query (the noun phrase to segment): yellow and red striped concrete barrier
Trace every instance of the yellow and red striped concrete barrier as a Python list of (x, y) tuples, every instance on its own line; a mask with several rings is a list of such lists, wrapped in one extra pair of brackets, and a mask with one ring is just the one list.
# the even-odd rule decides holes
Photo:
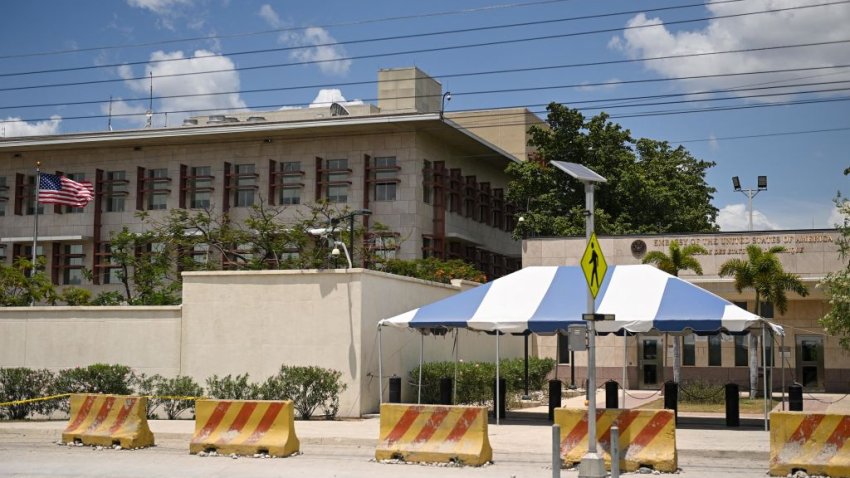
[(213, 451), (221, 454), (252, 455), (258, 453), (267, 454), (274, 457), (285, 457), (300, 451), (300, 445), (294, 426), (294, 409), (292, 401), (203, 400), (199, 399), (196, 403), (195, 431), (190, 443), (190, 454)]
[(147, 397), (142, 397), (115, 395), (94, 395), (72, 394), (70, 398), (70, 417), (69, 422), (62, 435), (62, 441), (67, 442), (79, 441), (87, 445), (111, 446), (117, 444), (124, 448), (134, 448), (154, 446), (154, 438), (146, 419)]
[(492, 449), (489, 442), (487, 414), (487, 408), (483, 407), (391, 404), (382, 404), (380, 416), (380, 434), (375, 456), (377, 460), (397, 459), (414, 462), (430, 462), (455, 463), (478, 466), (492, 461)]
[(827, 475), (833, 478), (850, 477), (850, 415), (800, 412), (772, 412), (770, 416), (770, 451), (769, 472), (771, 476), (786, 475), (797, 470), (804, 470), (808, 474)]
[[(677, 458), (674, 416), (672, 410), (640, 410), (606, 409), (597, 411), (596, 429), (597, 443), (597, 452), (604, 456), (606, 468), (610, 469), (611, 426), (617, 425), (619, 430), (620, 469), (626, 471), (636, 471), (642, 466), (647, 466), (661, 472), (675, 472), (677, 468)], [(588, 421), (586, 409), (576, 409), (556, 408), (555, 413), (555, 423), (560, 426), (561, 440), (561, 459), (568, 464), (579, 463), (588, 450)]]

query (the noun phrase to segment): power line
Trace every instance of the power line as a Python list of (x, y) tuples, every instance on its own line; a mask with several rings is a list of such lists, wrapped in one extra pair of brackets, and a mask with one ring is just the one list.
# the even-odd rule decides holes
[(706, 138), (669, 141), (671, 143), (686, 143), (705, 142), (725, 140), (736, 140), (783, 136), (832, 132), (837, 132), (850, 131), (850, 127), (842, 127), (838, 128), (829, 128), (809, 130), (803, 130), (756, 134), (733, 136)]
[(4, 55), (0, 55), (0, 60), (5, 59), (68, 54), (104, 50), (125, 49), (197, 41), (225, 39), (304, 30), (311, 28), (321, 28), (325, 29), (339, 27), (354, 26), (377, 23), (433, 17), (457, 15), (475, 13), (492, 10), (515, 8), (567, 2), (572, 0), (543, 0), (521, 3), (499, 4), (467, 9), (400, 16), (378, 18), (318, 25), (306, 25), (227, 34), (214, 35), (148, 42), (118, 45), (109, 45), (63, 50)]
[[(273, 53), (324, 47), (333, 47), (357, 44), (421, 38), (452, 34), (465, 33), (534, 26), (557, 23), (629, 15), (648, 12), (653, 12), (696, 7), (703, 7), (704, 3), (698, 3), (643, 10), (637, 10), (532, 21), (448, 30), (369, 38), (304, 45), (218, 53), (207, 55), (200, 55), (189, 58), (168, 58), (157, 60), (148, 60), (118, 63), (80, 66), (7, 73), (0, 73), (0, 77), (12, 77), (28, 75), (91, 70), (120, 67), (181, 62), (208, 58), (231, 57), (256, 54)], [(726, 16), (710, 17), (714, 19), (735, 16), (775, 12), (785, 10), (778, 9)], [(833, 4), (820, 4), (796, 7), (787, 7), (790, 9), (811, 8)], [(611, 29), (618, 31), (622, 29), (644, 28), (647, 26), (634, 26)], [(744, 0), (724, 0), (716, 3), (736, 3)], [(572, 35), (582, 35), (590, 33), (573, 33)], [(687, 22), (699, 21), (704, 19), (687, 20)], [(845, 3), (850, 0), (843, 0), (836, 3)]]
[[(841, 91), (846, 91), (850, 88), (837, 88), (820, 90), (751, 95), (742, 95), (731, 97), (668, 101), (660, 102), (649, 102), (636, 105), (590, 106), (575, 108), (581, 111), (612, 109), (626, 107), (638, 107), (693, 103), (694, 102), (721, 101), (737, 100), (775, 96), (783, 96)], [(729, 106), (690, 110), (665, 110), (616, 115), (612, 115), (611, 118), (625, 118), (714, 111), (720, 111), (789, 105), (817, 103), (828, 103), (836, 101), (845, 101), (848, 96), (821, 100), (801, 100), (772, 104)], [(203, 108), (197, 109), (174, 110), (158, 114), (181, 114), (231, 111), (244, 109)], [(605, 99), (579, 101), (565, 104), (581, 104), (592, 102), (615, 101), (639, 98), (659, 98), (668, 97), (666, 94), (642, 97), (624, 98), (615, 100)], [(104, 118), (108, 115), (98, 115), (70, 116), (61, 118), (65, 120), (75, 120)], [(54, 118), (36, 118), (30, 119), (2, 120), (0, 123), (31, 122), (48, 121)], [(130, 113), (114, 114), (110, 117), (132, 117), (146, 115), (145, 111), (137, 113)], [(717, 90), (703, 93), (672, 94), (668, 96), (686, 96), (696, 94), (711, 94), (720, 92), (724, 90)], [(280, 105), (263, 105), (254, 107), (255, 111), (280, 107)], [(754, 89), (781, 88), (787, 88), (787, 86), (774, 86)], [(823, 82), (821, 84), (842, 83), (847, 83), (849, 81)], [(512, 106), (531, 108), (544, 105), (539, 105)], [(492, 115), (497, 116), (499, 112)]]
[[(485, 42), (382, 53), (358, 55), (331, 59), (307, 60), (292, 62), (190, 72), (165, 74), (156, 76), (156, 78), (166, 78), (190, 76), (205, 74), (226, 73), (238, 71), (248, 71), (304, 65), (385, 57), (475, 48), (547, 40), (593, 34), (618, 32), (627, 29), (650, 28), (659, 27), (655, 24), (650, 24), (572, 33), (540, 36), (506, 40), (497, 40)], [(45, 88), (99, 84), (129, 81), (144, 80), (148, 78), (147, 77), (119, 78), (74, 82), (34, 85), (4, 88), (0, 91), (12, 91)], [(770, 10), (696, 19), (667, 22), (667, 25), (689, 23), (718, 19), (769, 13), (794, 9), (811, 8), (829, 5), (850, 3), (850, 0), (842, 0), (837, 2)], [(612, 64), (687, 57), (708, 56), (715, 52), (694, 54), (672, 55), (661, 57), (623, 60), (606, 62), (596, 62), (590, 64)], [(757, 48), (741, 49), (734, 52), (746, 52), (774, 50), (778, 47), (759, 47)], [(847, 40), (806, 44), (810, 46), (843, 43)]]
[[(750, 48), (721, 51), (682, 54), (634, 59), (611, 60), (592, 62), (577, 63), (559, 66), (560, 69), (610, 65), (674, 59), (702, 57), (726, 54), (744, 53), (762, 51), (771, 51), (794, 48), (800, 48), (850, 43), (850, 39), (808, 43)], [(140, 77), (131, 79), (110, 79), (63, 83), (0, 88), (0, 92), (25, 90), (54, 87), (77, 86), (98, 84), (147, 79), (147, 77)], [(324, 62), (318, 60), (310, 61), (248, 67), (240, 67), (228, 70), (221, 70), (201, 72), (181, 73), (155, 76), (158, 78), (192, 76), (198, 74), (253, 70)], [(385, 54), (364, 55), (356, 57), (341, 58), (333, 61), (349, 59), (361, 59), (421, 52), (435, 51), (440, 49), (431, 49)]]
[[(588, 82), (539, 87), (532, 87), (472, 92), (455, 92), (454, 95), (459, 96), (475, 94), (526, 91), (537, 90), (579, 88), (678, 81), (785, 73), (850, 68), (850, 64), (780, 69), (684, 76), (678, 77), (638, 79), (597, 82)], [(322, 84), (215, 92), (172, 95), (152, 96), (154, 100), (174, 99), (185, 98), (242, 94), (263, 93), (296, 90), (371, 84), (378, 84), (378, 80), (361, 81), (330, 84)], [(27, 109), (47, 107), (92, 105), (107, 103), (103, 100), (88, 100), (84, 101), (14, 105), (6, 106), (0, 105), (0, 110), (17, 109)], [(440, 79), (531, 71), (538, 69), (566, 68), (571, 65), (557, 65), (532, 68), (522, 68), (484, 72), (476, 72), (439, 75), (434, 76)], [(122, 99), (125, 103), (140, 101), (149, 101), (151, 96)], [(717, 92), (727, 92), (739, 89), (746, 90), (745, 86), (725, 89)], [(822, 83), (807, 83), (794, 86), (809, 86)], [(367, 98), (362, 101), (378, 100), (376, 98)], [(394, 97), (393, 99), (406, 99), (411, 97)], [(275, 106), (301, 106), (293, 104)], [(388, 80), (393, 82), (407, 80)], [(701, 94), (697, 92), (684, 94)]]

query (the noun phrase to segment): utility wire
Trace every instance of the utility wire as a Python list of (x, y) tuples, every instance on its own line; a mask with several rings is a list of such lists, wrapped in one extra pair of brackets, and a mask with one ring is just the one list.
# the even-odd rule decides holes
[[(587, 82), (561, 85), (557, 88), (583, 88), (601, 86), (610, 86), (704, 79), (809, 71), (850, 68), (850, 64), (834, 65), (741, 72), (684, 76), (677, 77), (622, 80), (599, 82)], [(121, 99), (124, 103), (143, 101), (228, 95), (262, 93), (309, 89), (375, 84), (379, 83), (378, 79), (330, 84), (321, 84), (255, 89), (202, 93), (137, 97)], [(566, 68), (571, 65), (556, 65), (539, 67), (439, 75), (435, 75), (434, 78), (441, 79), (498, 74), (533, 71), (540, 69), (547, 69)], [(27, 104), (4, 106), (0, 104), (0, 110), (11, 109), (27, 109), (44, 107), (71, 106), (98, 104), (106, 104), (109, 100), (86, 100), (84, 101), (32, 104)], [(756, 84), (755, 85), (775, 83), (779, 81), (794, 81), (803, 77)], [(747, 87), (746, 86), (729, 88), (728, 92)], [(537, 88), (528, 87), (519, 90), (532, 90)], [(469, 94), (463, 92), (452, 93), (458, 95)], [(406, 80), (388, 80), (393, 82)], [(846, 73), (837, 72), (830, 75)], [(400, 99), (409, 97), (395, 97)], [(546, 86), (539, 89), (547, 89)]]
[(117, 45), (109, 45), (63, 50), (37, 52), (18, 54), (0, 55), (0, 60), (5, 59), (58, 55), (105, 50), (123, 49), (154, 46), (197, 41), (226, 39), (305, 30), (311, 28), (321, 28), (325, 29), (339, 27), (354, 26), (378, 23), (434, 17), (467, 14), (495, 10), (569, 2), (573, 0), (543, 0), (521, 3), (500, 4), (459, 10), (425, 13), (420, 14), (369, 19), (318, 25), (306, 25), (262, 30), (258, 31), (244, 32), (196, 37)]
[(706, 142), (724, 140), (736, 140), (783, 136), (820, 133), (850, 131), (850, 127), (841, 127), (839, 128), (829, 128), (809, 130), (802, 130), (755, 134), (734, 136), (707, 138), (668, 141), (671, 143), (687, 143)]
[[(612, 115), (611, 118), (626, 118), (714, 111), (720, 111), (792, 105), (846, 101), (849, 97), (839, 97), (816, 100), (798, 100), (786, 102), (765, 104), (728, 106), (688, 110), (664, 110), (632, 113), (628, 114)], [(774, 96), (784, 96), (804, 94), (812, 94), (837, 91), (846, 91), (850, 88), (839, 88), (798, 92), (792, 92), (737, 96), (733, 97), (696, 99), (658, 102), (649, 102), (638, 105), (623, 105), (619, 107), (655, 106), (677, 104), (686, 104), (694, 102), (721, 101), (738, 100)], [(159, 112), (156, 114), (186, 114), (193, 113), (233, 111), (242, 111), (246, 109), (201, 108), (203, 109), (194, 109), (174, 110), (166, 112)], [(5, 123), (49, 121), (55, 118), (35, 118), (33, 119), (12, 119), (0, 121), (0, 124)], [(63, 120), (75, 120), (104, 118), (110, 115), (94, 115), (72, 116), (62, 117)], [(617, 106), (587, 106), (574, 109), (582, 111), (612, 109)], [(130, 113), (112, 114), (111, 117), (133, 117), (146, 115), (145, 111), (136, 113)], [(255, 107), (252, 111), (266, 110), (280, 107), (280, 105), (263, 105)], [(575, 104), (592, 102), (610, 101), (605, 99), (578, 101)], [(531, 107), (537, 107), (546, 105), (519, 105), (512, 108)], [(491, 116), (498, 116), (499, 112), (493, 112)], [(470, 111), (481, 111), (481, 109), (471, 109)], [(489, 116), (485, 114), (475, 116), (482, 117)], [(567, 102), (565, 105), (574, 104)], [(686, 93), (679, 96), (687, 96)]]
[[(358, 55), (331, 59), (307, 60), (285, 63), (269, 64), (232, 68), (168, 74), (155, 76), (161, 78), (192, 76), (204, 74), (227, 73), (237, 71), (251, 71), (255, 70), (325, 63), (424, 53), (458, 50), (555, 39), (602, 33), (611, 33), (629, 29), (658, 28), (658, 24), (648, 24), (581, 32), (530, 37), (437, 47), (384, 53)], [(665, 23), (668, 25), (698, 22), (716, 19), (730, 18), (831, 5), (850, 3), (850, 0), (843, 0), (835, 2), (822, 4), (792, 7), (762, 11), (686, 20), (672, 21)], [(8, 91), (43, 88), (96, 84), (128, 81), (147, 80), (147, 75), (142, 77), (122, 78), (65, 83), (48, 84), (24, 86), (0, 89), (0, 91)], [(776, 47), (764, 47), (760, 48), (742, 49), (740, 51), (765, 51), (776, 49)], [(642, 59), (621, 60), (622, 63), (650, 60), (646, 58)], [(842, 43), (842, 41), (834, 42), (817, 42), (816, 44), (822, 45)], [(688, 54), (688, 56), (708, 55), (713, 53)], [(665, 59), (681, 57), (680, 55), (668, 55)], [(194, 58), (184, 58), (180, 60), (189, 60)], [(604, 64), (615, 64), (615, 62)]]
[[(592, 62), (577, 63), (559, 66), (558, 68), (574, 68), (609, 65), (633, 63), (674, 59), (712, 56), (716, 55), (778, 50), (831, 45), (850, 43), (850, 39), (809, 43), (749, 48), (721, 51), (680, 54), (634, 59), (611, 60)], [(36, 85), (0, 88), (0, 92), (56, 87), (89, 85), (138, 80), (149, 80), (148, 76), (130, 79), (111, 79)], [(240, 67), (232, 69), (201, 72), (179, 73), (155, 76), (154, 78), (193, 76), (198, 74), (253, 70), (277, 67), (282, 67), (322, 62), (318, 61), (310, 61), (248, 67)], [(365, 55), (357, 57), (349, 57), (346, 59), (360, 59), (420, 52), (435, 51), (440, 49), (428, 49), (415, 51), (386, 54)], [(345, 60), (344, 57), (333, 61)]]
[[(206, 58), (229, 57), (258, 54), (275, 53), (324, 47), (336, 47), (357, 44), (402, 40), (446, 35), (451, 34), (466, 33), (524, 27), (616, 16), (631, 15), (642, 13), (705, 6), (701, 3), (644, 10), (639, 10), (541, 20), (447, 30), (340, 41), (313, 44), (217, 53), (206, 55), (199, 55), (188, 58), (168, 58), (157, 60), (145, 60), (129, 62), (68, 67), (7, 73), (1, 73), (0, 77), (12, 77), (39, 74), (92, 70), (125, 66), (149, 65), (202, 59)], [(795, 7), (787, 7), (790, 9), (811, 8), (833, 4), (830, 3)], [(605, 32), (616, 31), (623, 29), (644, 28), (648, 26), (632, 26), (605, 30)], [(779, 9), (734, 15), (743, 15), (767, 13), (785, 10)], [(728, 3), (739, 2), (743, 0), (726, 0), (716, 3)], [(574, 33), (568, 35), (583, 35), (597, 32), (593, 31), (588, 33)], [(712, 17), (712, 19), (729, 18), (725, 16)], [(850, 0), (842, 0), (835, 3), (846, 3)], [(705, 19), (687, 20), (687, 22), (700, 21)]]

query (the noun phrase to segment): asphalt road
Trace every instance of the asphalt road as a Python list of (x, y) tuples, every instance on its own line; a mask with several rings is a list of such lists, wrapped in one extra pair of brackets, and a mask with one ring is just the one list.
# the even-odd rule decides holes
[[(377, 463), (373, 461), (374, 448), (367, 445), (302, 444), (302, 454), (286, 458), (265, 459), (242, 457), (235, 459), (223, 456), (205, 457), (189, 455), (185, 439), (162, 437), (156, 447), (142, 450), (119, 450), (59, 445), (46, 440), (44, 434), (14, 433), (0, 433), (0, 477), (172, 478), (297, 477), (367, 477), (372, 478), (411, 477), (446, 478), (457, 477), (473, 478), (486, 477), (551, 477), (550, 455), (521, 452), (497, 453), (494, 464), (479, 468), (456, 468), (415, 465)], [(765, 477), (766, 466), (763, 458), (749, 459), (740, 455), (728, 458), (689, 453), (679, 456), (680, 473), (672, 476), (688, 478), (727, 477)], [(577, 477), (577, 471), (562, 470), (561, 477)]]

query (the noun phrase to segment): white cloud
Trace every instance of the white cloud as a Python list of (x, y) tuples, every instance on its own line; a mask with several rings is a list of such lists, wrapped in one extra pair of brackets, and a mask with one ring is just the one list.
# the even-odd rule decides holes
[[(172, 96), (227, 92), (233, 91), (238, 93), (201, 96), (186, 96), (157, 100), (154, 105), (154, 110), (160, 112), (176, 112), (168, 115), (168, 125), (178, 124), (186, 117), (205, 113), (195, 112), (178, 113), (187, 110), (234, 110), (245, 109), (246, 105), (239, 95), (240, 85), (240, 78), (231, 59), (205, 50), (197, 50), (190, 59), (147, 64), (143, 75), (135, 75), (130, 67), (119, 68), (119, 75), (126, 80), (125, 85), (132, 91), (143, 97), (148, 95), (150, 90), (149, 74), (153, 75), (153, 96)], [(134, 102), (131, 106), (122, 101), (113, 102), (113, 114), (118, 110), (129, 112), (145, 112), (147, 103)], [(150, 61), (186, 58), (182, 51), (169, 52), (157, 51), (151, 54)], [(134, 126), (142, 126), (146, 122), (143, 114), (129, 121)], [(193, 75), (191, 73), (212, 70), (219, 72)], [(146, 76), (144, 80), (131, 80), (127, 78)]]
[[(749, 229), (749, 214), (745, 204), (730, 204), (720, 209), (717, 218), (717, 223), (722, 231), (745, 231)], [(769, 219), (760, 211), (753, 209), (753, 230), (774, 230), (781, 229), (779, 225)]]
[[(830, 214), (827, 220), (827, 226), (825, 227), (832, 228), (841, 225), (850, 224), (850, 216), (843, 214), (837, 206), (833, 205), (830, 211)], [(850, 209), (846, 210), (850, 211)]]
[[(320, 27), (309, 27), (309, 28), (283, 32), (277, 37), (280, 44), (299, 48), (290, 52), (290, 58), (302, 62), (314, 62), (323, 73), (331, 75), (342, 76), (346, 75), (350, 69), (352, 61), (344, 58), (348, 56), (346, 49), (340, 45), (333, 45), (337, 41), (328, 31)], [(287, 27), (287, 23), (283, 21), (274, 9), (268, 4), (263, 4), (258, 13), (269, 25), (275, 28)]]
[(259, 15), (270, 25), (275, 28), (279, 28), (282, 24), (281, 20), (279, 16), (273, 8), (269, 4), (265, 4), (260, 7)]
[(62, 120), (61, 116), (54, 115), (48, 120), (37, 122), (29, 122), (23, 121), (18, 117), (10, 117), (0, 120), (0, 137), (38, 136), (43, 135), (53, 135), (58, 133), (60, 124)]
[(200, 15), (188, 15), (187, 10), (193, 6), (194, 0), (127, 0), (127, 4), (132, 7), (145, 9), (150, 11), (158, 16), (157, 21), (157, 26), (170, 30), (176, 30), (175, 21), (179, 18), (185, 17), (189, 19), (188, 27), (194, 29), (199, 29), (204, 25), (205, 21)]
[(618, 88), (621, 80), (617, 78), (613, 78), (606, 81), (602, 84), (592, 85), (588, 85), (589, 82), (584, 82), (584, 84), (577, 89), (580, 91), (584, 91), (588, 92), (593, 91), (597, 91), (612, 90)]
[(716, 136), (713, 132), (709, 135), (709, 139), (708, 144), (710, 149), (714, 151), (716, 151), (721, 148), (720, 147), (719, 141), (718, 141)]
[(364, 103), (360, 100), (354, 100), (350, 101), (346, 100), (339, 89), (321, 89), (313, 101), (309, 104), (309, 108), (328, 107), (335, 102), (344, 105), (360, 105)]
[[(850, 23), (850, 5), (827, 6), (711, 20), (702, 28), (692, 30), (668, 29), (659, 18), (649, 18), (644, 14), (638, 14), (627, 22), (627, 27), (657, 25), (653, 27), (624, 30), (621, 37), (615, 37), (608, 44), (610, 48), (620, 50), (633, 58), (641, 58), (757, 48), (763, 47), (842, 40), (846, 38), (846, 25)], [(843, 44), (774, 50), (650, 61), (644, 63), (645, 68), (666, 77), (688, 76), (846, 64), (850, 63), (850, 50)], [(688, 92), (734, 87), (782, 80), (784, 84), (797, 77), (810, 76), (810, 73), (790, 73), (740, 78), (719, 78), (682, 81), (679, 87)], [(724, 3), (709, 2), (706, 6), (711, 17), (821, 3), (817, 0), (753, 0), (746, 2)], [(764, 101), (780, 101), (774, 98)]]

